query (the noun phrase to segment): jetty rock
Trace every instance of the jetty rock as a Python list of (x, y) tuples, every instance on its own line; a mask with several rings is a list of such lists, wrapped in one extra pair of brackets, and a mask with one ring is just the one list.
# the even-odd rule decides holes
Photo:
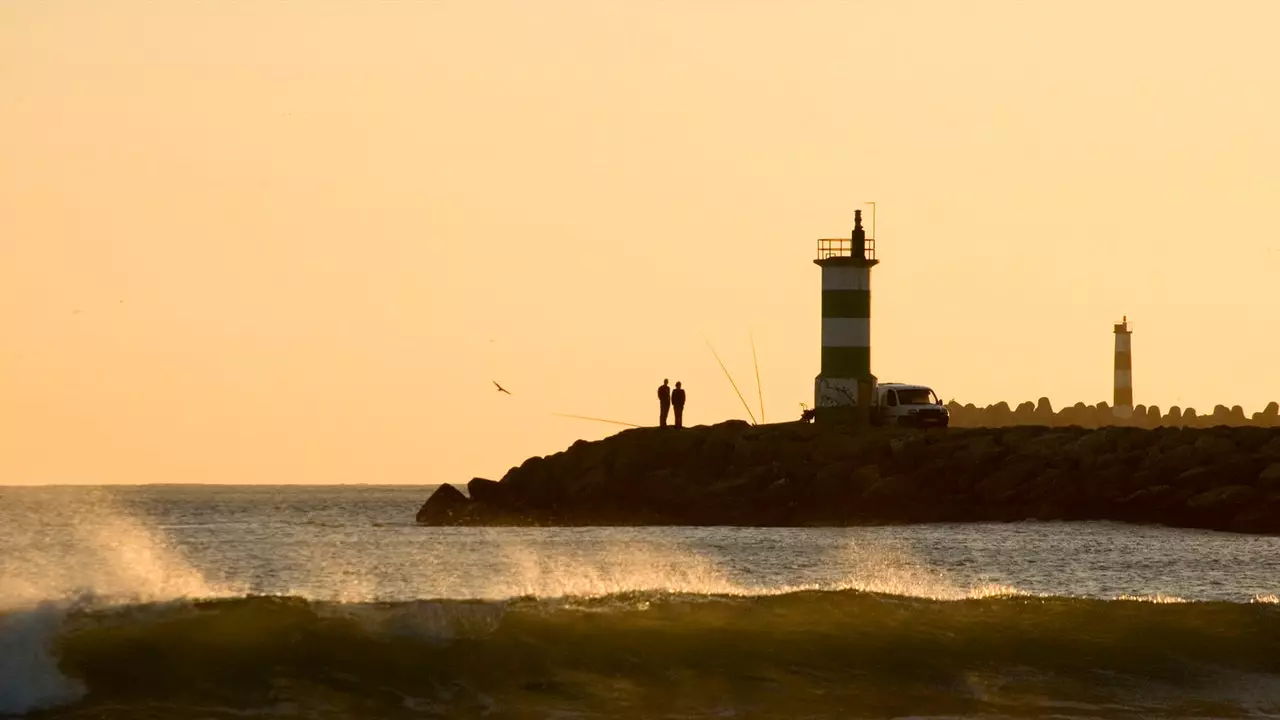
[(437, 489), (418, 512), (417, 522), (427, 525), (653, 525), (826, 526), (1026, 520), (1106, 520), (1255, 533), (1280, 533), (1280, 428), (1253, 427), (1167, 428), (1102, 427), (1098, 428), (1028, 426), (918, 430), (899, 428), (856, 429), (797, 423), (753, 426), (739, 420), (709, 426), (630, 429), (598, 441), (580, 441), (553, 455), (530, 458), (497, 481), (476, 478), (468, 484), (469, 497), (449, 484)]

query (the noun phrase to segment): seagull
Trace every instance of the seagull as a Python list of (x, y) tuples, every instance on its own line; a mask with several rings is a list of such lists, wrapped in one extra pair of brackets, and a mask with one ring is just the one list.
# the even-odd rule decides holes
[(500, 385), (497, 381), (493, 381), (493, 383), (497, 389), (498, 392), (505, 393), (511, 396), (511, 393)]

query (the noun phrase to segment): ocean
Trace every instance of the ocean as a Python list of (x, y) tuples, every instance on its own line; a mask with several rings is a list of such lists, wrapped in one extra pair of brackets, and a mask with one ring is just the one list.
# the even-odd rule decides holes
[(394, 718), (445, 717), (543, 718), (858, 717), (1280, 717), (1280, 538), (1104, 523), (1022, 523), (843, 528), (424, 528), (412, 521), (430, 486), (173, 486), (0, 488), (0, 714), (42, 718)]

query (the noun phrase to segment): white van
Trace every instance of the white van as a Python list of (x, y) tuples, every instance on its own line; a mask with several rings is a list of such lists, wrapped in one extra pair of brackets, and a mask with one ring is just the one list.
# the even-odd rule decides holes
[(871, 416), (873, 424), (921, 427), (947, 427), (949, 422), (949, 412), (929, 386), (898, 383), (877, 383), (874, 393)]

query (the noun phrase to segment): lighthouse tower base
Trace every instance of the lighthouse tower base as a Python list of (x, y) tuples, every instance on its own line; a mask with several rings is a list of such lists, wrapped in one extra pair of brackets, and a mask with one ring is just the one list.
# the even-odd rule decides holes
[(877, 379), (873, 374), (865, 378), (831, 378), (820, 375), (815, 378), (815, 421), (827, 422), (835, 424), (852, 424), (862, 426), (869, 425), (871, 421), (871, 410)]

